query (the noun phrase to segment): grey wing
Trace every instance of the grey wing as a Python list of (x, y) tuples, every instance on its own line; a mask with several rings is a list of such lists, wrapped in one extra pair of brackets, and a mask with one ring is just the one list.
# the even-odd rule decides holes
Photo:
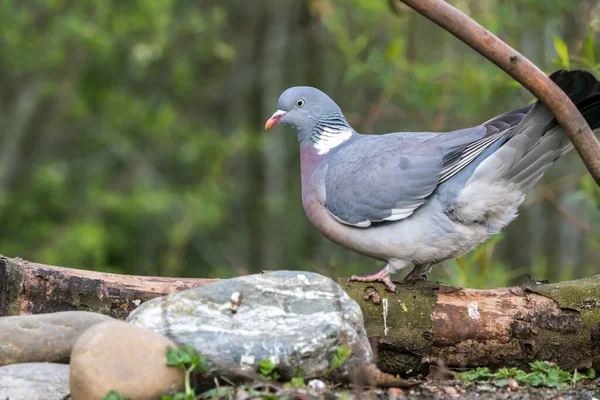
[(506, 140), (512, 135), (516, 126), (522, 121), (529, 111), (533, 108), (534, 104), (530, 104), (521, 108), (502, 114), (488, 121), (482, 125), (486, 131), (484, 136), (470, 143), (466, 146), (455, 146), (452, 151), (447, 153), (444, 160), (444, 165), (440, 175), (440, 183), (450, 179), (473, 161), (489, 147), (493, 144), (499, 141)]
[(422, 147), (391, 145), (374, 137), (362, 140), (335, 153), (329, 162), (325, 177), (325, 206), (334, 217), (342, 223), (359, 227), (369, 227), (373, 222), (392, 221), (402, 219), (411, 215), (437, 187), (439, 174), (442, 169), (443, 153), (441, 146), (426, 146)]
[(332, 155), (325, 176), (325, 205), (332, 216), (342, 223), (363, 228), (379, 222), (400, 220), (409, 217), (420, 207), (440, 184), (454, 176), (472, 162), (490, 146), (500, 140), (506, 140), (514, 129), (530, 109), (531, 105), (501, 115), (479, 126), (446, 133), (404, 133), (374, 136), (365, 136)]

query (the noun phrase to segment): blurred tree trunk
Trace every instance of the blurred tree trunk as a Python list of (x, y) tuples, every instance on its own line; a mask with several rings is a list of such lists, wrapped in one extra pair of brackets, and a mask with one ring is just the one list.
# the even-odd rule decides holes
[[(560, 253), (556, 264), (559, 275), (558, 279), (563, 276), (580, 276), (578, 272), (585, 263), (586, 248), (588, 244), (585, 238), (585, 234), (578, 230), (566, 219), (562, 218), (559, 234), (560, 234)], [(563, 15), (563, 38), (569, 50), (570, 57), (583, 56), (583, 44), (594, 15), (594, 11), (598, 6), (600, 0), (579, 0), (572, 9)], [(581, 200), (574, 199), (572, 194), (568, 188), (568, 183), (563, 180), (559, 189), (560, 193), (559, 200), (563, 207), (574, 215), (577, 215), (577, 209), (581, 210)], [(577, 157), (564, 157), (561, 168), (564, 171), (573, 171), (581, 167), (581, 160)]]
[(221, 102), (224, 108), (223, 131), (230, 135), (237, 134), (247, 141), (247, 151), (242, 152), (240, 158), (233, 168), (234, 181), (239, 184), (235, 188), (237, 195), (232, 200), (232, 210), (229, 222), (227, 242), (237, 244), (235, 254), (225, 254), (227, 261), (235, 266), (238, 272), (253, 270), (261, 265), (262, 257), (262, 219), (260, 218), (262, 189), (262, 167), (260, 147), (261, 124), (260, 90), (256, 81), (261, 77), (260, 70), (262, 65), (260, 57), (264, 36), (259, 34), (263, 31), (265, 7), (255, 7), (253, 3), (237, 0), (228, 9), (228, 25), (235, 27), (235, 34), (231, 33), (231, 40), (237, 50), (237, 55), (230, 71), (231, 78), (226, 84), (222, 94)]
[[(286, 166), (287, 154), (286, 137), (290, 132), (271, 132), (267, 133), (263, 131), (263, 161), (264, 170), (263, 219), (269, 229), (265, 229), (263, 240), (261, 244), (263, 256), (262, 269), (274, 269), (282, 259), (287, 238), (286, 232), (290, 229), (276, 222), (283, 220), (288, 207), (285, 188), (288, 172)], [(296, 8), (294, 3), (290, 1), (280, 1), (270, 0), (266, 7), (266, 19), (263, 42), (260, 66), (259, 70), (261, 75), (259, 80), (262, 92), (260, 98), (261, 110), (260, 114), (265, 121), (277, 110), (277, 101), (282, 91), (285, 87), (285, 59), (289, 56), (288, 51), (290, 42), (289, 37), (295, 14)]]
[(581, 53), (582, 44), (587, 32), (590, 28), (590, 24), (594, 17), (594, 11), (600, 2), (599, 0), (578, 0), (575, 7), (574, 7), (563, 15), (563, 39), (570, 51), (570, 55), (577, 55)]
[[(422, 17), (417, 13), (413, 9), (407, 10), (407, 16), (408, 20), (406, 24), (406, 55), (405, 57), (408, 62), (414, 63), (418, 59), (419, 55), (419, 49), (417, 33), (417, 27), (418, 19)], [(448, 49), (445, 46), (444, 49)]]
[[(515, 220), (503, 231), (504, 239), (499, 243), (498, 248), (501, 258), (507, 261), (515, 270), (525, 266), (529, 269), (523, 272), (534, 273), (531, 269), (536, 260), (534, 256), (544, 253), (546, 240), (552, 240), (547, 237), (548, 230), (539, 229), (540, 224), (547, 224), (545, 214), (541, 214), (545, 208), (539, 204), (535, 204), (530, 207), (523, 206), (520, 212), (520, 217)], [(523, 23), (519, 28), (518, 35), (518, 51), (537, 65), (542, 60), (544, 52), (542, 28)], [(537, 197), (538, 189), (536, 185), (526, 196), (530, 197)], [(523, 7), (517, 4), (515, 8), (519, 9)]]
[[(301, 35), (295, 36), (293, 45), (299, 51), (289, 55), (288, 64), (289, 69), (288, 80), (292, 74), (298, 74), (299, 78), (308, 85), (316, 87), (333, 94), (343, 76), (332, 75), (336, 70), (328, 61), (329, 46), (326, 32), (321, 25), (320, 15), (312, 10), (308, 1), (303, 1), (297, 17)], [(326, 269), (329, 264), (331, 251), (333, 244), (319, 234), (312, 224), (307, 219), (302, 208), (298, 206), (297, 223), (299, 234), (297, 240), (297, 252), (305, 255), (310, 262), (317, 259), (322, 260), (321, 265)], [(301, 205), (301, 197), (300, 161), (298, 147), (295, 146), (287, 166), (294, 172), (288, 190), (290, 194), (289, 204)], [(298, 259), (292, 254), (290, 258), (294, 260), (295, 268), (303, 268), (297, 263)]]
[(246, 161), (246, 170), (249, 178), (244, 182), (245, 190), (245, 204), (246, 222), (248, 234), (248, 252), (249, 256), (248, 263), (250, 270), (255, 271), (262, 269), (264, 259), (263, 246), (265, 239), (266, 226), (264, 206), (265, 202), (264, 194), (265, 180), (265, 170), (262, 156), (263, 150), (264, 121), (262, 116), (263, 108), (261, 102), (262, 91), (261, 84), (263, 75), (262, 68), (262, 55), (265, 44), (267, 26), (271, 23), (266, 13), (267, 9), (263, 7), (257, 17), (260, 22), (255, 27), (256, 29), (252, 36), (255, 40), (252, 44), (253, 52), (250, 62), (255, 66), (252, 88), (246, 98), (250, 113), (246, 124), (250, 136), (248, 154)]
[(25, 168), (25, 162), (21, 158), (23, 150), (22, 146), (26, 139), (27, 134), (33, 119), (38, 111), (38, 106), (42, 103), (43, 95), (43, 87), (42, 82), (34, 78), (30, 78), (19, 91), (14, 103), (13, 109), (4, 110), (0, 110), (0, 119), (3, 129), (1, 149), (0, 172), (0, 194), (9, 189), (20, 169)]

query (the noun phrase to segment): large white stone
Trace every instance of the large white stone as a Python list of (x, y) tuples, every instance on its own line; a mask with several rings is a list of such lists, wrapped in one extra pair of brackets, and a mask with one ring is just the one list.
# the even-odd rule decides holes
[(213, 363), (217, 374), (232, 375), (236, 371), (257, 371), (260, 362), (268, 358), (278, 366), (278, 372), (284, 377), (293, 377), (301, 367), (306, 377), (321, 377), (330, 366), (330, 362), (339, 347), (346, 344), (352, 351), (352, 355), (336, 375), (348, 376), (354, 367), (372, 362), (373, 354), (363, 324), (363, 318), (360, 308), (336, 282), (319, 274), (293, 271), (278, 271), (269, 273), (245, 276), (226, 280), (147, 301), (129, 315), (127, 321), (135, 325), (146, 328), (165, 336), (176, 342), (189, 344), (208, 357)]

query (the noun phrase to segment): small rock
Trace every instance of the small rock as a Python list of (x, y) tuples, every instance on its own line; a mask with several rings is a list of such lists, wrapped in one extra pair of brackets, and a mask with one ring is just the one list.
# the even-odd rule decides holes
[(309, 388), (315, 391), (320, 392), (326, 389), (326, 385), (322, 380), (318, 379), (313, 379), (308, 382), (307, 385)]
[(391, 387), (392, 388), (388, 388), (387, 392), (390, 399), (391, 400), (395, 400), (399, 399), (404, 398), (404, 392), (403, 390), (399, 388)]
[(0, 318), (0, 366), (9, 364), (39, 362), (68, 362), (73, 344), (78, 337), (82, 333), (92, 325), (113, 319), (104, 315), (88, 312), (56, 312), (58, 313), (4, 317)]
[(115, 320), (95, 325), (82, 334), (73, 347), (71, 358), (70, 387), (72, 400), (96, 400), (103, 397), (111, 390), (116, 390), (121, 395), (137, 400), (156, 399), (162, 395), (181, 390), (184, 380), (184, 374), (180, 368), (166, 366), (166, 351), (168, 346), (177, 347), (174, 343), (166, 338), (148, 330)]
[(0, 367), (0, 399), (21, 400), (61, 400), (69, 394), (69, 365), (64, 364), (42, 363), (21, 363)]
[(251, 398), (250, 394), (245, 390), (241, 388), (237, 387), (235, 391), (234, 400), (247, 400)]
[[(351, 349), (351, 354), (341, 368), (335, 371), (333, 375), (347, 378), (360, 366), (372, 363), (372, 351), (364, 327), (361, 309), (336, 282), (317, 273), (288, 271), (278, 271), (224, 280), (204, 286), (172, 294), (145, 302), (130, 314), (127, 320), (134, 325), (147, 328), (162, 335), (167, 335), (176, 342), (189, 344), (208, 357), (215, 367), (215, 374), (233, 377), (240, 374), (258, 370), (261, 362), (269, 358), (283, 379), (291, 379), (300, 367), (306, 378), (320, 377), (329, 369), (332, 358), (343, 344)], [(235, 298), (235, 310), (231, 305)]]
[(457, 391), (454, 387), (449, 386), (444, 388), (444, 391), (446, 395), (453, 398), (459, 395)]
[(519, 383), (514, 379), (509, 379), (508, 383), (508, 387), (510, 391), (518, 391), (519, 389)]

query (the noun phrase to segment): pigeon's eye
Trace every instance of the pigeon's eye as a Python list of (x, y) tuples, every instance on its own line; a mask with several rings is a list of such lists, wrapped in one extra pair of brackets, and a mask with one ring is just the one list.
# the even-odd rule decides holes
[(297, 108), (298, 107), (303, 107), (304, 103), (305, 105), (305, 100), (301, 98), (296, 101)]

